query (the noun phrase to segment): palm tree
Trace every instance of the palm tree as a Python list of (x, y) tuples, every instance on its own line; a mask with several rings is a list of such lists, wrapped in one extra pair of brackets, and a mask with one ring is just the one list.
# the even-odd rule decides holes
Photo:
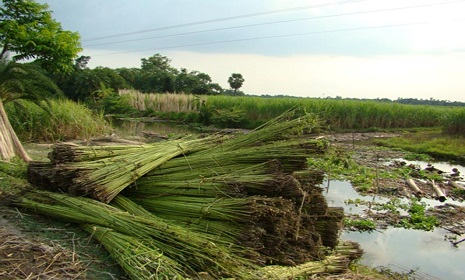
[(27, 162), (31, 160), (18, 138), (9, 121), (5, 110), (3, 104), (9, 102), (14, 102), (22, 99), (26, 99), (35, 102), (42, 100), (47, 96), (61, 94), (61, 92), (54, 82), (48, 78), (40, 67), (32, 63), (20, 63), (9, 61), (4, 59), (0, 61), (0, 156), (2, 160), (9, 160), (15, 156), (19, 156), (23, 160)]

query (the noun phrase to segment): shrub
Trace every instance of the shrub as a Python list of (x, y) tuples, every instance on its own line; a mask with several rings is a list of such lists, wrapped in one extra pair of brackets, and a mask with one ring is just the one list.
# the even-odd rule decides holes
[(88, 108), (83, 105), (64, 99), (58, 100), (51, 100), (47, 102), (42, 102), (40, 106), (28, 101), (21, 101), (13, 103), (8, 103), (5, 107), (12, 125), (19, 138), (23, 141), (45, 141), (49, 142), (58, 141), (63, 141), (75, 139), (85, 139), (104, 134), (111, 129), (106, 122), (102, 114), (95, 114)]

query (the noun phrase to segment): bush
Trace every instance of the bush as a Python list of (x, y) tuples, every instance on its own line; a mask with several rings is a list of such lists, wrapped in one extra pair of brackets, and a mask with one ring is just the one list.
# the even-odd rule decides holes
[(23, 141), (44, 141), (48, 142), (72, 140), (75, 139), (88, 139), (95, 136), (102, 135), (109, 131), (110, 127), (105, 120), (102, 114), (95, 114), (88, 108), (83, 105), (69, 100), (62, 99), (60, 100), (51, 100), (47, 102), (42, 102), (40, 106), (28, 101), (23, 100), (18, 102), (5, 104), (5, 107), (11, 123), (19, 138)]
[(131, 106), (130, 101), (130, 96), (126, 95), (120, 95), (116, 93), (113, 93), (109, 95), (104, 97), (101, 102), (102, 103), (102, 107), (105, 113), (108, 114), (112, 113), (125, 114), (129, 114), (137, 112), (135, 108)]

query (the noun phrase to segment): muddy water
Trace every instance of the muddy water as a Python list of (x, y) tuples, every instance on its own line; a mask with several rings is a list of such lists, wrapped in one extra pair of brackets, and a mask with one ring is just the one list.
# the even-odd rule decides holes
[[(429, 232), (414, 230), (408, 230), (401, 228), (387, 228), (389, 229), (370, 232), (351, 232), (347, 231), (342, 233), (341, 239), (359, 242), (365, 252), (360, 262), (373, 267), (383, 266), (399, 272), (405, 273), (414, 270), (416, 279), (465, 279), (465, 247), (462, 243), (458, 248), (453, 246), (449, 241), (445, 240), (446, 231), (441, 229)], [(345, 181), (331, 181), (326, 197), (329, 206), (343, 206), (347, 214), (363, 214), (366, 206), (345, 205), (344, 201), (348, 199), (354, 200), (359, 198), (365, 201), (373, 201), (382, 202), (388, 200), (380, 197), (362, 196), (354, 191), (350, 183)], [(434, 204), (438, 202), (432, 200), (421, 200), (428, 204)], [(325, 183), (321, 186), (326, 187), (328, 183)]]

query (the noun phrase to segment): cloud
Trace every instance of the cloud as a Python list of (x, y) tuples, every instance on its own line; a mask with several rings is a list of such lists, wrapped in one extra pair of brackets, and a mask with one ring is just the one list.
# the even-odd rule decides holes
[(173, 59), (173, 65), (203, 72), (210, 74), (215, 82), (219, 82), (222, 86), (227, 87), (227, 79), (231, 73), (241, 73), (245, 79), (243, 90), (248, 93), (261, 94), (284, 94), (298, 96), (318, 97), (337, 96), (359, 98), (384, 98), (397, 99), (398, 97), (427, 99), (431, 98), (443, 100), (459, 100), (464, 101), (465, 82), (462, 78), (465, 74), (465, 53), (445, 55), (417, 55), (360, 57), (354, 56), (304, 55), (282, 57), (273, 57), (254, 55), (222, 54), (203, 54), (188, 52), (172, 52), (169, 57)]
[[(90, 66), (123, 67), (140, 67), (140, 59), (159, 53), (172, 59), (175, 67), (201, 71), (212, 76), (213, 80), (228, 88), (227, 79), (231, 73), (241, 73), (245, 78), (243, 89), (246, 93), (265, 94), (282, 94), (318, 97), (335, 96), (365, 98), (391, 98), (404, 97), (445, 99), (463, 101), (465, 65), (465, 37), (461, 36), (464, 20), (460, 18), (465, 6), (465, 2), (437, 5), (438, 1), (411, 0), (407, 1), (355, 1), (350, 4), (338, 4), (294, 11), (199, 24), (96, 41), (84, 41), (91, 38), (183, 24), (297, 7), (310, 6), (309, 2), (303, 0), (277, 1), (202, 1), (194, 3), (180, 0), (164, 1), (139, 0), (134, 2), (123, 0), (105, 1), (100, 0), (48, 0), (54, 17), (63, 24), (64, 29), (81, 32), (84, 46), (104, 42), (110, 44), (86, 47), (83, 54), (92, 56)], [(300, 19), (309, 19), (295, 22), (268, 24), (251, 27), (199, 33), (123, 43), (108, 43), (115, 41), (246, 25)], [(342, 1), (312, 1), (311, 5), (338, 2)]]

